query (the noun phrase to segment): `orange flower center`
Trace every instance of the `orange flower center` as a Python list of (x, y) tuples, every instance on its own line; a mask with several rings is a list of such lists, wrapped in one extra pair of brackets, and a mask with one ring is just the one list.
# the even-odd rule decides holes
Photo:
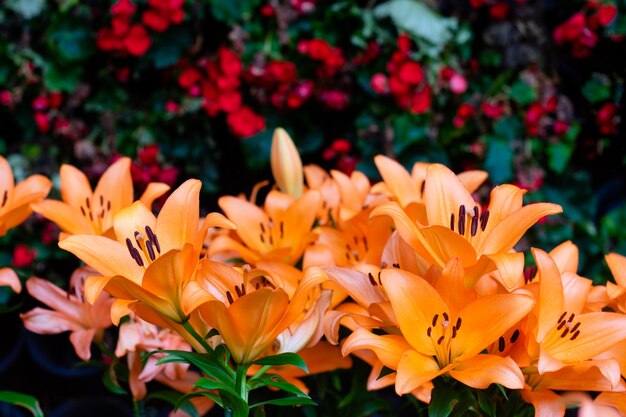
[(458, 317), (455, 324), (451, 326), (451, 321), (447, 312), (443, 312), (442, 314), (436, 314), (432, 317), (431, 324), (426, 331), (427, 335), (432, 341), (436, 351), (437, 360), (440, 366), (443, 367), (447, 366), (451, 362), (450, 353), (450, 343), (452, 339), (456, 338), (459, 330), (462, 324), (462, 318)]

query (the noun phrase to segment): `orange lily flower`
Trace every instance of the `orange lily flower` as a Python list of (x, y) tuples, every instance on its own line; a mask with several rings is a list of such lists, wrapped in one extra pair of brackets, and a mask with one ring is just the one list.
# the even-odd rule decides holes
[(281, 262), (295, 264), (301, 257), (305, 247), (315, 237), (311, 232), (320, 202), (320, 194), (316, 191), (307, 191), (299, 199), (276, 191), (271, 191), (266, 198), (264, 209), (246, 201), (230, 196), (220, 197), (218, 203), (227, 216), (237, 227), (238, 240), (230, 236), (220, 236), (215, 239), (209, 249), (209, 257), (224, 251), (235, 251), (248, 263), (254, 264), (262, 260)]
[[(430, 163), (416, 162), (410, 174), (407, 171), (401, 164), (394, 160), (383, 155), (377, 155), (374, 159), (376, 166), (384, 181), (375, 185), (371, 190), (375, 193), (381, 193), (394, 199), (414, 220), (425, 219), (424, 205), (424, 188), (428, 170)], [(484, 171), (474, 170), (476, 171), (467, 171), (457, 175), (458, 179), (462, 182), (470, 193), (476, 191), (484, 182), (489, 175)], [(425, 223), (425, 220), (420, 222)]]
[[(70, 165), (64, 164), (60, 170), (62, 201), (48, 199), (32, 206), (34, 211), (40, 214), (57, 224), (62, 231), (61, 240), (68, 235), (81, 234), (89, 234), (102, 235), (114, 238), (112, 229), (114, 216), (122, 209), (131, 205), (134, 200), (132, 179), (130, 172), (131, 160), (125, 157), (119, 159), (104, 172), (93, 191), (86, 176), (78, 169)], [(153, 201), (168, 191), (170, 187), (162, 183), (150, 183), (140, 199), (146, 205), (150, 207)]]
[(16, 293), (20, 293), (22, 288), (21, 282), (19, 278), (15, 272), (10, 268), (0, 268), (0, 286), (8, 286)]
[(117, 298), (111, 313), (114, 323), (118, 322), (120, 318), (132, 311), (151, 323), (178, 330), (196, 350), (202, 350), (188, 333), (180, 328), (195, 308), (198, 297), (202, 296), (192, 284), (197, 269), (202, 246), (208, 227), (215, 225), (226, 228), (234, 226), (220, 214), (210, 213), (203, 221), (199, 222), (199, 195), (201, 184), (199, 180), (188, 180), (172, 193), (156, 218), (142, 202), (137, 202), (119, 212), (114, 218), (114, 229), (117, 240), (95, 235), (76, 235), (68, 237), (59, 243), (60, 247), (73, 253), (103, 275), (102, 277), (89, 277), (85, 285), (86, 297), (91, 303), (103, 289)]
[(30, 331), (41, 334), (55, 334), (70, 331), (70, 340), (79, 358), (87, 362), (91, 356), (90, 346), (93, 340), (101, 340), (105, 329), (111, 326), (110, 311), (114, 299), (105, 294), (101, 294), (92, 305), (85, 302), (80, 284), (91, 271), (85, 268), (79, 268), (72, 275), (71, 282), (79, 284), (74, 286), (74, 293), (68, 293), (46, 280), (35, 277), (30, 277), (26, 283), (27, 290), (31, 296), (52, 308), (52, 310), (37, 307), (21, 315), (25, 327)]
[(433, 287), (422, 278), (398, 269), (388, 268), (381, 272), (382, 284), (388, 295), (403, 336), (389, 335), (378, 336), (361, 329), (350, 335), (344, 344), (342, 351), (346, 354), (352, 351), (366, 348), (374, 351), (385, 365), (397, 370), (396, 383), (396, 392), (401, 395), (412, 391), (442, 374), (446, 374), (474, 388), (486, 388), (492, 383), (498, 383), (513, 389), (523, 388), (523, 375), (512, 359), (479, 353), (525, 316), (534, 306), (534, 298), (524, 293), (499, 294), (480, 298), (468, 304), (456, 314)]
[(32, 212), (30, 205), (44, 199), (49, 192), (52, 185), (49, 179), (41, 175), (33, 175), (27, 178), (16, 185), (14, 179), (13, 172), (9, 164), (5, 158), (0, 155), (0, 237), (4, 236), (8, 230), (15, 227), (20, 224), (28, 218)]
[(537, 323), (534, 332), (537, 345), (529, 344), (530, 357), (538, 357), (537, 370), (539, 374), (556, 371), (567, 365), (575, 364), (592, 358), (606, 351), (614, 345), (626, 339), (626, 316), (616, 313), (602, 312), (580, 313), (584, 306), (588, 292), (577, 291), (578, 286), (574, 285), (565, 287), (557, 266), (547, 253), (538, 249), (532, 249), (538, 268), (538, 302), (534, 314)]
[(334, 219), (338, 219), (338, 212), (341, 199), (340, 192), (337, 184), (327, 172), (319, 166), (311, 164), (304, 167), (304, 173), (309, 189), (319, 191), (321, 198), (321, 205), (317, 214), (317, 218), (320, 225), (330, 225)]
[[(466, 284), (471, 287), (483, 275), (495, 269), (499, 271), (503, 284), (510, 289), (517, 283), (523, 267), (523, 254), (509, 252), (529, 227), (544, 216), (561, 212), (562, 208), (558, 205), (547, 203), (537, 203), (524, 206), (522, 201), (525, 191), (512, 185), (503, 185), (495, 188), (492, 192), (488, 210), (482, 210), (460, 179), (446, 167), (440, 164), (432, 164), (428, 168), (423, 197), (425, 207), (427, 224), (415, 223), (397, 203), (393, 202), (381, 205), (372, 211), (372, 216), (386, 215), (392, 218), (400, 235), (425, 261), (442, 269), (452, 257), (459, 257), (466, 274)], [(508, 285), (509, 280), (514, 284)]]
[(605, 256), (605, 259), (613, 276), (615, 283), (608, 281), (606, 284), (607, 293), (611, 301), (612, 305), (614, 305), (619, 312), (626, 313), (626, 297), (623, 295), (626, 294), (626, 257), (616, 253), (611, 253)]

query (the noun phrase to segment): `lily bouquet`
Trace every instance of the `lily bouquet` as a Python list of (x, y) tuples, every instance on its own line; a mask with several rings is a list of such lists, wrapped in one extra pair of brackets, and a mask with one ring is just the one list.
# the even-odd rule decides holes
[[(33, 210), (60, 227), (59, 246), (85, 262), (73, 275), (69, 292), (35, 276), (25, 283), (29, 293), (51, 309), (37, 308), (21, 316), (27, 329), (40, 333), (71, 332), (70, 339), (80, 359), (89, 360), (95, 344), (108, 362), (104, 380), (113, 391), (122, 391), (126, 382), (133, 397), (136, 415), (142, 415), (148, 381), (157, 380), (183, 394), (168, 397), (182, 414), (201, 415), (217, 404), (227, 416), (264, 415), (266, 407), (314, 405), (302, 376), (352, 367), (352, 355), (372, 366), (366, 387), (372, 391), (394, 385), (397, 395), (410, 397), (430, 415), (563, 416), (566, 408), (579, 405), (584, 416), (626, 415), (626, 257), (612, 253), (606, 258), (616, 282), (599, 287), (577, 273), (578, 249), (568, 241), (548, 252), (533, 248), (528, 255), (514, 248), (527, 230), (546, 216), (561, 213), (561, 206), (548, 203), (523, 204), (524, 190), (507, 183), (494, 188), (485, 202), (478, 193), (488, 176), (481, 170), (456, 174), (441, 164), (416, 163), (410, 173), (388, 156), (374, 158), (383, 181), (373, 184), (361, 171), (350, 174), (304, 165), (288, 133), (279, 128), (274, 133), (271, 161), (274, 185), (266, 191), (267, 182), (259, 183), (249, 196), (224, 196), (217, 201), (223, 213), (200, 214), (200, 181), (191, 178), (170, 193), (156, 216), (150, 205), (170, 190), (165, 184), (150, 184), (142, 197), (135, 202), (128, 157), (119, 159), (103, 175), (94, 191), (83, 173), (67, 164), (60, 169), (62, 201), (44, 199), (52, 184), (39, 175), (14, 186), (10, 166), (0, 157), (0, 233), (18, 225)], [(0, 283), (19, 291), (22, 285), (11, 270), (0, 270)], [(256, 401), (254, 393), (264, 387), (284, 393)], [(112, 325), (119, 326), (116, 341), (104, 336)], [(23, 403), (23, 397), (5, 395), (1, 398)], [(524, 267), (527, 260), (536, 265), (536, 273)]]

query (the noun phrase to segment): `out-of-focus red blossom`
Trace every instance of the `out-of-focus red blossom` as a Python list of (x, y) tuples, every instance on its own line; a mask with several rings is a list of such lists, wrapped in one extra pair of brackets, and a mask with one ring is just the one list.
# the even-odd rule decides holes
[(138, 153), (138, 157), (141, 163), (145, 165), (151, 165), (157, 163), (157, 157), (159, 153), (159, 146), (155, 144), (151, 144), (142, 148)]
[(341, 49), (332, 46), (322, 39), (314, 38), (316, 39), (305, 40), (301, 40), (298, 44), (297, 48), (299, 53), (306, 55), (311, 58), (322, 63), (323, 64), (316, 69), (317, 76), (321, 78), (331, 78), (344, 66), (346, 62)]
[(350, 175), (355, 170), (358, 163), (358, 159), (352, 155), (342, 155), (337, 161), (337, 168), (341, 171), (348, 175)]
[(379, 73), (375, 73), (370, 80), (370, 84), (374, 92), (381, 94), (385, 94), (389, 93), (389, 80), (385, 74)]
[(10, 91), (6, 90), (4, 90), (0, 92), (0, 104), (4, 106), (10, 107), (14, 104), (13, 95)]
[(486, 101), (481, 104), (481, 110), (485, 116), (491, 119), (498, 119), (503, 115), (505, 107), (503, 103), (497, 103), (490, 101)]
[(141, 25), (133, 25), (130, 29), (127, 36), (123, 41), (127, 51), (132, 55), (139, 56), (143, 55), (147, 52), (151, 45), (152, 41), (145, 28)]
[(354, 65), (364, 65), (369, 63), (375, 60), (378, 56), (380, 54), (381, 48), (379, 43), (375, 41), (370, 41), (367, 46), (364, 52), (356, 56), (353, 60)]
[(409, 110), (417, 114), (421, 114), (429, 111), (431, 106), (431, 88), (427, 83), (421, 90), (417, 90), (410, 100), (410, 105)]
[(64, 136), (66, 136), (70, 134), (70, 130), (71, 126), (69, 121), (66, 119), (62, 117), (56, 117), (54, 123), (54, 132), (59, 135)]
[(44, 226), (41, 235), (40, 239), (41, 243), (45, 245), (49, 245), (57, 242), (58, 230), (55, 224), (49, 221), (47, 221)]
[(553, 125), (553, 130), (555, 134), (560, 136), (561, 135), (566, 134), (569, 129), (570, 124), (562, 120), (556, 120)]
[(157, 178), (159, 182), (162, 182), (172, 187), (176, 184), (180, 171), (177, 167), (167, 167), (160, 170)]
[(472, 117), (476, 112), (476, 108), (472, 105), (468, 103), (462, 103), (457, 110), (456, 115), (453, 120), (453, 123), (456, 128), (462, 128), (465, 124), (468, 118)]
[(110, 9), (112, 16), (132, 16), (136, 10), (136, 7), (131, 0), (118, 0)]
[(174, 114), (179, 112), (180, 110), (180, 105), (173, 101), (169, 100), (165, 103), (164, 107), (166, 112)]
[(617, 7), (613, 4), (603, 4), (598, 7), (597, 13), (599, 24), (606, 27), (611, 24), (615, 18), (617, 14)]
[(200, 72), (196, 69), (192, 67), (186, 67), (180, 74), (178, 78), (178, 82), (181, 87), (186, 89), (190, 87), (196, 83), (200, 80), (201, 76)]
[(397, 42), (396, 42), (398, 50), (403, 54), (407, 54), (410, 50), (411, 46), (411, 42), (410, 37), (406, 34), (400, 34), (397, 39)]
[(63, 97), (62, 93), (58, 92), (50, 92), (48, 96), (50, 108), (59, 108), (63, 101)]
[(130, 68), (128, 67), (123, 67), (116, 70), (116, 77), (119, 82), (124, 83), (128, 82), (128, 81), (130, 77)]
[(47, 95), (41, 95), (32, 100), (32, 108), (36, 111), (44, 111), (48, 109), (50, 104)]
[(509, 7), (507, 3), (503, 2), (492, 5), (489, 9), (489, 13), (492, 18), (496, 20), (501, 20), (505, 19), (508, 14), (509, 10)]
[(331, 145), (331, 149), (335, 152), (340, 153), (348, 153), (350, 152), (352, 148), (351, 144), (347, 139), (343, 138), (339, 138), (334, 141)]
[(229, 49), (225, 47), (220, 47), (218, 51), (218, 57), (220, 68), (224, 76), (228, 78), (236, 78), (240, 76), (243, 69), (243, 65), (240, 58), (236, 53)]
[(397, 73), (398, 78), (403, 82), (410, 85), (416, 85), (422, 82), (424, 78), (424, 74), (421, 66), (418, 62), (412, 61), (406, 61), (402, 63)]
[(330, 90), (324, 91), (320, 94), (320, 100), (327, 108), (338, 111), (343, 109), (347, 106), (348, 102), (348, 95), (344, 92), (337, 90)]
[(613, 103), (608, 102), (603, 104), (596, 115), (596, 122), (601, 133), (607, 135), (611, 135), (617, 133), (618, 116), (617, 115), (617, 106)]
[(261, 15), (267, 17), (271, 17), (275, 15), (275, 11), (274, 7), (269, 4), (265, 4), (267, 5), (263, 5), (260, 10)]
[(12, 266), (16, 268), (22, 268), (30, 266), (34, 260), (36, 256), (36, 251), (25, 244), (18, 244), (14, 249), (12, 259)]
[(322, 154), (322, 158), (326, 161), (328, 161), (334, 158), (335, 156), (336, 155), (334, 150), (330, 148), (328, 148), (324, 150)]
[(248, 107), (244, 106), (228, 114), (227, 119), (227, 123), (234, 135), (240, 138), (246, 138), (260, 132), (265, 129), (265, 121), (263, 117), (255, 113)]
[(470, 0), (469, 2), (471, 7), (477, 9), (483, 6), (486, 2), (486, 0)]
[(46, 113), (36, 112), (34, 115), (34, 119), (38, 129), (40, 133), (44, 134), (48, 132), (49, 132), (51, 126), (49, 117)]
[(144, 25), (157, 32), (162, 32), (166, 30), (169, 26), (170, 22), (166, 15), (164, 15), (153, 9), (150, 9), (145, 11), (142, 15), (142, 22)]
[(572, 16), (567, 20), (556, 28), (553, 35), (554, 39), (557, 44), (562, 44), (566, 42), (572, 42), (577, 40), (581, 35), (585, 27), (585, 16), (583, 12), (578, 12)]
[(316, 1), (314, 0), (291, 0), (290, 2), (293, 8), (301, 14), (305, 14), (310, 13), (314, 11), (316, 7)]

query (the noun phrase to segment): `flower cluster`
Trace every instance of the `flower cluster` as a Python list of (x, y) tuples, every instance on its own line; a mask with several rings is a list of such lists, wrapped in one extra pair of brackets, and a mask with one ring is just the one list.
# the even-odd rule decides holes
[[(568, 241), (548, 252), (532, 248), (537, 273), (527, 273), (524, 253), (513, 249), (527, 230), (544, 217), (562, 212), (561, 206), (549, 203), (523, 204), (524, 189), (506, 183), (492, 190), (488, 204), (473, 197), (488, 176), (483, 170), (455, 174), (442, 164), (416, 163), (410, 173), (392, 159), (380, 155), (374, 160), (383, 181), (372, 184), (362, 172), (327, 172), (315, 165), (302, 166), (299, 154), (286, 131), (277, 128), (272, 142), (272, 169), (275, 185), (257, 206), (258, 184), (249, 199), (225, 195), (217, 201), (224, 214), (211, 213), (201, 218), (199, 205), (200, 181), (189, 179), (172, 192), (156, 217), (149, 208), (152, 201), (170, 188), (163, 184), (149, 184), (142, 198), (134, 202), (129, 159), (121, 158), (106, 171), (93, 192), (82, 173), (67, 164), (61, 171), (62, 201), (46, 200), (28, 204), (62, 229), (59, 245), (88, 264), (74, 272), (69, 293), (40, 278), (31, 278), (26, 285), (29, 293), (53, 310), (37, 308), (21, 316), (27, 328), (38, 333), (72, 332), (70, 338), (79, 357), (88, 361), (92, 342), (109, 352), (113, 370), (125, 363), (129, 373), (128, 382), (135, 401), (146, 397), (146, 382), (155, 379), (184, 393), (217, 388), (233, 395), (224, 385), (234, 384), (242, 402), (268, 369), (282, 355), (300, 354), (310, 374), (351, 367), (350, 353), (372, 366), (367, 385), (371, 391), (393, 385), (398, 395), (411, 394), (422, 402), (435, 404), (435, 381), (456, 385), (456, 390), (482, 390), (499, 383), (534, 407), (536, 416), (562, 415), (573, 401), (598, 410), (625, 411), (626, 387), (621, 379), (626, 359), (625, 257), (613, 253), (606, 258), (617, 283), (600, 286), (577, 274), (579, 249)], [(304, 373), (286, 365), (273, 368), (274, 377), (293, 385), (280, 385), (305, 403), (308, 388), (300, 378)], [(116, 349), (107, 349), (103, 334), (112, 324), (121, 325)], [(163, 355), (168, 353), (198, 367), (207, 375), (203, 377)], [(601, 391), (593, 403), (585, 397), (570, 397), (562, 391)], [(232, 396), (205, 395), (226, 409), (233, 408)], [(525, 403), (496, 401), (501, 412), (510, 412)], [(9, 272), (3, 272), (3, 285), (16, 285)], [(214, 355), (219, 346), (227, 348), (226, 360)], [(206, 358), (217, 362), (203, 362), (190, 355), (191, 349)], [(203, 410), (213, 403), (195, 400), (194, 405)], [(345, 150), (343, 140), (335, 141), (335, 152)], [(341, 341), (339, 328), (345, 327), (350, 335)], [(141, 352), (151, 353), (147, 362), (141, 360)], [(154, 162), (144, 150), (145, 162)]]
[(609, 3), (601, 4), (600, 2), (592, 1), (586, 4), (585, 10), (576, 13), (556, 28), (553, 33), (554, 42), (558, 45), (567, 45), (570, 49), (571, 55), (576, 58), (587, 58), (598, 41), (598, 32), (609, 25), (615, 20), (617, 13), (617, 7), (613, 4)]

